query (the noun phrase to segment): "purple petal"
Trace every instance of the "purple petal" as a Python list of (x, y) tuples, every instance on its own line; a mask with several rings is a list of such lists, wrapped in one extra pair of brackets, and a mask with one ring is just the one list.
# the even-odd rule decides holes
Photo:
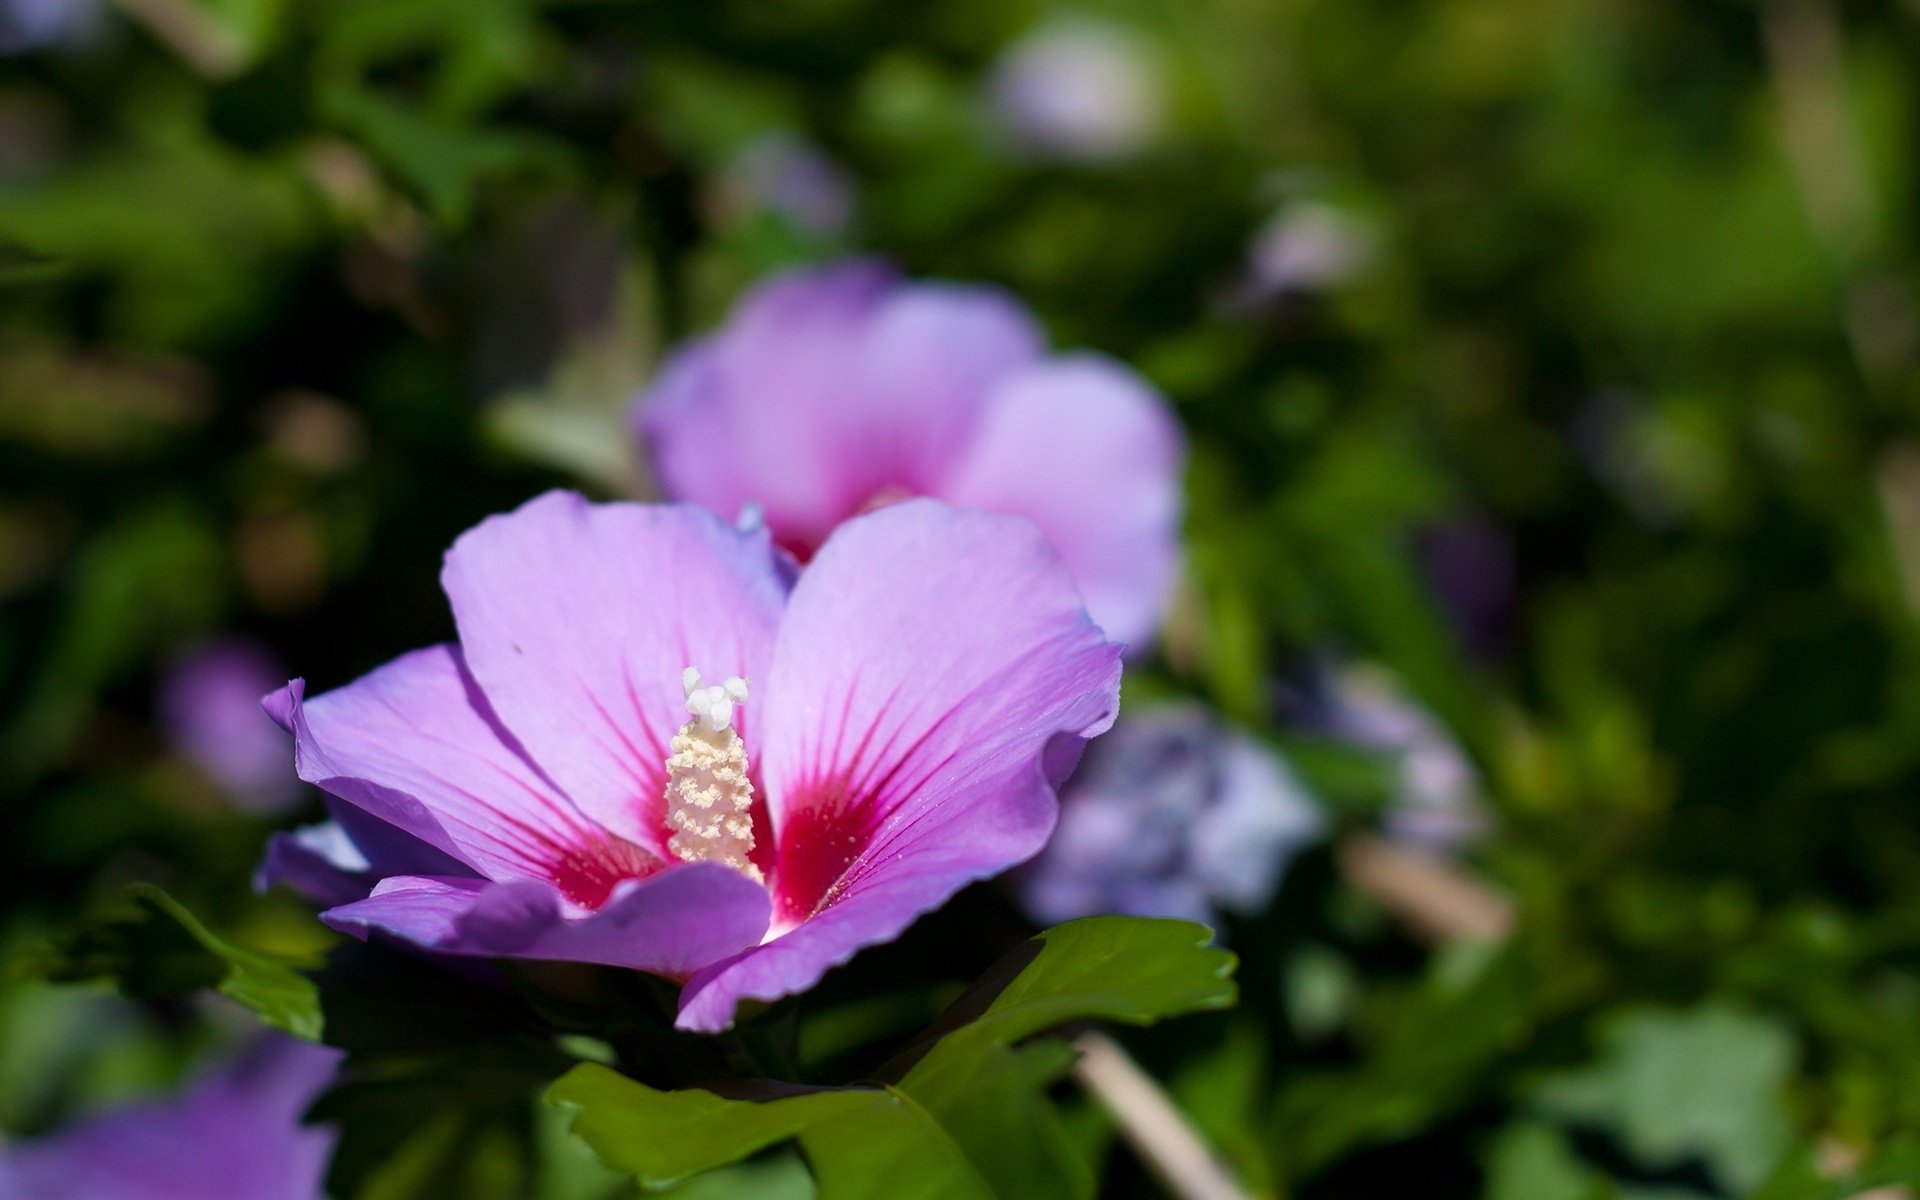
[(369, 898), (324, 912), (322, 919), (333, 928), (362, 938), (377, 930), (441, 953), (599, 963), (680, 979), (759, 942), (768, 926), (769, 901), (765, 889), (737, 871), (715, 864), (694, 863), (619, 885), (602, 908), (585, 916), (570, 916), (558, 890), (533, 881), (503, 884), (465, 878), (403, 876), (382, 880)]
[(335, 1073), (339, 1053), (276, 1035), (263, 1035), (235, 1060), (216, 1069), (180, 1095), (131, 1105), (83, 1121), (54, 1135), (0, 1151), (0, 1195), (12, 1200), (201, 1200), (218, 1195), (249, 1200), (321, 1200), (323, 1175), (335, 1136), (327, 1129), (301, 1127), (300, 1116)]
[(676, 356), (640, 401), (639, 426), (665, 492), (731, 516), (749, 504), (759, 505), (780, 543), (805, 557), (838, 525), (879, 500), (931, 491), (973, 425), (988, 389), (1002, 376), (1036, 359), (1043, 347), (1039, 328), (1015, 301), (995, 289), (949, 284), (904, 284), (880, 263), (857, 261), (777, 276), (748, 294), (722, 329)]
[(378, 817), (330, 796), (326, 804), (331, 820), (271, 836), (254, 880), (255, 889), (262, 893), (283, 883), (325, 907), (364, 898), (379, 879), (392, 875), (471, 875), (471, 868)]
[(923, 860), (935, 856), (909, 851), (901, 862), (873, 872), (852, 892), (804, 923), (769, 942), (711, 966), (693, 976), (682, 990), (676, 1026), (694, 1032), (717, 1033), (732, 1026), (737, 1005), (744, 1000), (772, 1001), (807, 990), (832, 968), (845, 964), (861, 949), (893, 940), (920, 915), (936, 908), (965, 886), (1008, 865), (1003, 863), (970, 869), (957, 863), (923, 870)]
[(271, 836), (254, 880), (255, 890), (263, 893), (275, 886), (286, 885), (322, 905), (334, 906), (365, 897), (377, 879), (367, 858), (355, 846), (338, 822), (328, 821)]
[(263, 813), (285, 812), (299, 802), (300, 788), (286, 773), (287, 738), (261, 712), (257, 698), (286, 679), (288, 673), (266, 646), (246, 638), (228, 637), (198, 647), (171, 664), (164, 675), (156, 707), (159, 724), (174, 747), (198, 766), (242, 810)]
[(849, 353), (879, 300), (896, 285), (895, 275), (880, 263), (864, 260), (776, 276), (747, 293), (721, 329), (675, 354), (637, 403), (637, 423), (661, 488), (670, 498), (693, 501), (729, 517), (751, 504), (759, 506), (783, 544), (814, 546), (872, 492), (865, 467), (848, 479), (832, 447), (846, 426), (834, 416), (849, 379)]
[(972, 443), (939, 495), (953, 503), (1028, 516), (1053, 542), (1075, 575), (1089, 611), (1110, 637), (1136, 647), (1149, 640), (1169, 599), (1177, 568), (1184, 440), (1166, 402), (1133, 372), (1106, 358), (1081, 354), (1037, 364), (1008, 379), (994, 391)]
[(947, 475), (956, 450), (975, 429), (988, 394), (1000, 380), (1041, 358), (1045, 337), (1031, 316), (1011, 296), (991, 287), (928, 281), (899, 288), (873, 316), (860, 357), (861, 410), (858, 431), (866, 455), (889, 460), (895, 474), (882, 485), (910, 494), (931, 493)]
[(1092, 737), (1110, 725), (1118, 703), (1119, 648), (1104, 639), (1082, 609), (1068, 572), (1037, 529), (1018, 519), (914, 500), (847, 523), (829, 541), (794, 590), (767, 681), (760, 749), (777, 838), (775, 940), (696, 978), (683, 995), (682, 1027), (722, 1029), (740, 998), (770, 999), (802, 989), (865, 946), (888, 940), (971, 881), (990, 876), (1038, 852), (1054, 824), (1056, 804), (1049, 768), (1070, 760), (1054, 744)]
[[(596, 823), (658, 856), (667, 857), (662, 819), (666, 747), (685, 717), (681, 670), (693, 665), (714, 681), (735, 674), (757, 678), (765, 673), (785, 593), (766, 535), (742, 532), (691, 506), (592, 505), (573, 493), (553, 492), (480, 524), (460, 538), (448, 554), (442, 582), (452, 603), (468, 668), (503, 723), (535, 763)], [(749, 704), (741, 721), (750, 728), (754, 708)]]
[(411, 653), (346, 686), (306, 702), (299, 680), (269, 709), (294, 732), (299, 777), (494, 880), (535, 879), (561, 882), (591, 904), (618, 878), (658, 869), (658, 858), (614, 838), (585, 818), (564, 794), (522, 756), (492, 716), (466, 672), (459, 648), (442, 646)]

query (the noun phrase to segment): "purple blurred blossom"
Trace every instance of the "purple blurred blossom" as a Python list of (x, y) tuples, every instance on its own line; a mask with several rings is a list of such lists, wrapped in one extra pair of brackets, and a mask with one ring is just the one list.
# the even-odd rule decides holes
[(1434, 849), (1452, 850), (1476, 839), (1485, 832), (1487, 821), (1478, 774), (1460, 745), (1432, 715), (1412, 701), (1386, 672), (1366, 666), (1323, 669), (1306, 725), (1352, 744), (1385, 753), (1397, 761), (1396, 786), (1384, 819), (1386, 832), (1394, 838)]
[(339, 1052), (267, 1033), (177, 1094), (124, 1106), (89, 1117), (50, 1135), (0, 1150), (0, 1195), (11, 1200), (323, 1200), (323, 1176), (335, 1136), (328, 1128), (301, 1126), (301, 1116), (335, 1074)]
[(1168, 602), (1177, 567), (1184, 437), (1165, 400), (1126, 366), (1089, 352), (1047, 356), (1043, 332), (1025, 309), (1004, 292), (983, 286), (905, 282), (883, 264), (862, 260), (778, 275), (749, 291), (720, 330), (677, 351), (636, 404), (635, 421), (663, 492), (730, 518), (752, 506), (781, 546), (804, 562), (839, 524), (859, 514), (912, 495), (1026, 517), (1040, 527), (1072, 569), (1089, 609), (1110, 637), (1137, 646), (1149, 642)]
[(289, 738), (260, 712), (259, 697), (283, 684), (288, 675), (284, 665), (265, 645), (243, 637), (225, 637), (191, 649), (165, 670), (156, 702), (159, 727), (175, 750), (198, 766), (239, 810), (269, 814), (285, 812), (300, 803), (300, 788), (285, 772)]
[(1053, 785), (1070, 770), (1082, 741), (1105, 730), (1118, 703), (1119, 651), (1090, 620), (1058, 555), (1027, 522), (923, 500), (894, 504), (837, 528), (795, 582), (765, 530), (739, 529), (692, 505), (594, 504), (558, 491), (482, 523), (455, 541), (442, 574), (461, 640), (411, 653), (349, 685), (308, 700), (298, 679), (267, 701), (270, 713), (295, 735), (297, 774), (327, 791), (350, 846), (326, 828), (280, 840), (263, 875), (355, 898), (322, 914), (328, 925), (363, 937), (378, 934), (442, 954), (580, 961), (634, 968), (683, 982), (679, 1025), (702, 1032), (725, 1029), (742, 999), (768, 1001), (803, 990), (864, 947), (890, 940), (964, 886), (1032, 857), (1044, 845), (1058, 811)]
[(1461, 643), (1472, 653), (1488, 657), (1502, 648), (1511, 634), (1515, 615), (1515, 569), (1513, 545), (1507, 530), (1483, 517), (1461, 516), (1422, 529), (1416, 540), (1417, 555), (1425, 578)]
[(787, 131), (777, 131), (757, 137), (740, 150), (727, 165), (719, 181), (719, 201), (730, 213), (765, 214), (783, 218), (799, 231), (823, 237), (837, 236), (847, 230), (855, 209), (855, 191), (852, 176), (813, 142)]
[(1290, 202), (1275, 212), (1255, 233), (1249, 250), (1246, 281), (1241, 290), (1243, 302), (1331, 290), (1367, 268), (1375, 253), (1375, 234), (1355, 214), (1323, 201), (1302, 199)]
[(1060, 822), (1044, 853), (1019, 874), (1018, 888), (1029, 913), (1042, 924), (1106, 913), (1184, 918), (1215, 926), (1221, 910), (1249, 916), (1266, 907), (1291, 859), (1322, 835), (1322, 812), (1278, 755), (1242, 732), (1224, 725), (1197, 706), (1180, 704), (1123, 717), (1109, 734), (1095, 742), (1062, 792)]
[(99, 0), (0, 0), (0, 56), (16, 55), (73, 45), (85, 39), (97, 28), (103, 10)]
[(1166, 103), (1160, 72), (1147, 44), (1121, 26), (1085, 18), (1071, 18), (1042, 25), (1005, 49), (991, 69), (988, 85), (994, 119), (1018, 149), (1037, 157), (1082, 162), (1112, 161), (1138, 153), (1151, 143), (1164, 126)]

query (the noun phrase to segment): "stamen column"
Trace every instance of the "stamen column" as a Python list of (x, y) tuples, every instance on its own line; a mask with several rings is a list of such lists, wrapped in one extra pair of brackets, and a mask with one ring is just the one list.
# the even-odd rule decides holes
[(747, 702), (748, 682), (737, 675), (719, 686), (702, 687), (700, 672), (688, 666), (682, 676), (690, 718), (673, 738), (667, 763), (666, 822), (670, 830), (669, 847), (682, 861), (717, 861), (764, 883), (763, 877), (749, 857), (754, 846), (751, 813), (753, 791), (744, 744), (732, 724), (735, 706)]

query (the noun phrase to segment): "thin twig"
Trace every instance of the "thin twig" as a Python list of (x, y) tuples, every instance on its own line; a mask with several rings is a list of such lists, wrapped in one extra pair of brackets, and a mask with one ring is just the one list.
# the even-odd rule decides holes
[[(1817, 1167), (1824, 1177), (1833, 1178), (1851, 1173), (1861, 1165), (1865, 1157), (1864, 1152), (1835, 1137), (1829, 1136), (1821, 1138), (1817, 1148)], [(1849, 1200), (1914, 1200), (1914, 1192), (1904, 1187), (1887, 1186), (1855, 1194)]]
[(1374, 836), (1362, 834), (1347, 838), (1339, 849), (1339, 863), (1348, 881), (1370, 896), (1424, 938), (1435, 941), (1462, 938), (1495, 941), (1506, 938), (1516, 922), (1511, 900), (1445, 859), (1431, 853), (1399, 847)]
[(1910, 444), (1897, 444), (1884, 451), (1876, 465), (1876, 482), (1903, 597), (1911, 614), (1920, 619), (1920, 448)]
[(245, 49), (237, 35), (190, 0), (118, 0), (118, 6), (194, 70), (206, 78), (217, 80), (229, 78), (238, 72), (245, 60)]
[(1250, 1195), (1218, 1160), (1185, 1117), (1151, 1076), (1141, 1069), (1118, 1043), (1100, 1032), (1087, 1032), (1073, 1040), (1080, 1057), (1073, 1071), (1080, 1085), (1112, 1113), (1129, 1145), (1170, 1194), (1182, 1200), (1249, 1200)]

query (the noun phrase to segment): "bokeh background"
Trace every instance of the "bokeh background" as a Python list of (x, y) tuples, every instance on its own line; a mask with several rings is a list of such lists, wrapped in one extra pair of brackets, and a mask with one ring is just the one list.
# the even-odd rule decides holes
[[(451, 631), (435, 575), (454, 534), (550, 485), (644, 495), (624, 408), (666, 347), (716, 321), (739, 289), (778, 266), (873, 251), (915, 274), (1001, 283), (1035, 307), (1058, 345), (1104, 349), (1138, 367), (1168, 395), (1191, 436), (1186, 586), (1159, 653), (1130, 673), (1127, 698), (1197, 697), (1280, 750), (1325, 810), (1329, 837), (1295, 862), (1273, 911), (1225, 931), (1243, 958), (1241, 1010), (1156, 1030), (1139, 1051), (1254, 1185), (1291, 1197), (1720, 1198), (1895, 1153), (1920, 1131), (1920, 276), (1920, 4), (1811, 0), (1385, 0), (597, 2), (510, 0), (0, 0), (0, 946), (18, 958), (140, 881), (158, 881), (234, 939), (298, 951), (324, 939), (298, 900), (249, 888), (265, 833), (318, 814), (249, 698), (296, 672), (325, 688)], [(245, 1026), (213, 1002), (133, 1001), (11, 970), (0, 984), (0, 1136), (31, 1136), (117, 1099), (163, 1089)], [(1391, 694), (1404, 735), (1458, 749), (1448, 777), (1475, 818), (1446, 861), (1512, 906), (1510, 935), (1439, 943), (1356, 878), (1355, 840), (1390, 824), (1413, 738), (1344, 736), (1325, 711), (1330, 678)], [(562, 1167), (545, 1117), (472, 1131), (462, 1195), (605, 1196), (609, 1182)], [(774, 1161), (730, 1182), (731, 1194), (805, 1195), (806, 1179)], [(455, 1195), (408, 1185), (373, 1162), (353, 1195)], [(1110, 1150), (1109, 1191), (1149, 1191), (1138, 1166)]]

